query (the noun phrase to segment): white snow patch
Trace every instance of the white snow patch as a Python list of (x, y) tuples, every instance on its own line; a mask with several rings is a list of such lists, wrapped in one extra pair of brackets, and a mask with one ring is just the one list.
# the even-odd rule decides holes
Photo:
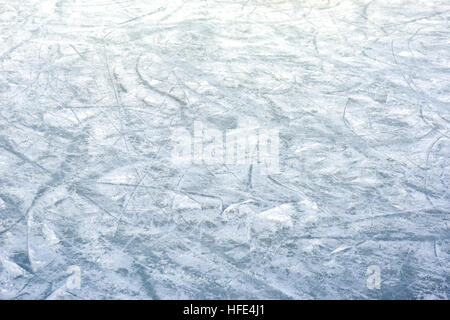
[(263, 220), (265, 220), (273, 222), (277, 222), (290, 227), (293, 225), (291, 216), (294, 211), (295, 211), (293, 205), (291, 204), (283, 204), (279, 206), (265, 211), (259, 214), (257, 217)]
[(336, 254), (347, 250), (351, 248), (351, 246), (344, 246), (346, 245), (342, 246), (338, 248), (331, 252), (331, 254)]
[(179, 195), (175, 195), (174, 199), (173, 200), (172, 208), (176, 210), (180, 210), (197, 209), (201, 210), (201, 204), (197, 202), (184, 195), (185, 196)]
[(15, 263), (7, 259), (3, 258), (2, 257), (1, 262), (8, 274), (14, 278), (21, 276), (24, 276), (29, 273), (21, 267)]
[(308, 199), (306, 199), (301, 201), (298, 203), (302, 205), (306, 208), (316, 211), (318, 211), (318, 207), (316, 203)]
[(229, 205), (223, 212), (225, 214), (226, 214), (233, 211), (237, 209), (242, 205), (251, 203), (255, 203), (255, 201), (251, 199), (249, 200), (248, 200), (241, 202)]

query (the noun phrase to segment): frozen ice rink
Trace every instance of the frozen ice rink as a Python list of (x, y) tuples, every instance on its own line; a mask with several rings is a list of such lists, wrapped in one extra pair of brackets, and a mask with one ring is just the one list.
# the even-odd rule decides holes
[[(50, 0), (0, 0), (0, 299), (431, 299), (449, 299), (450, 211), (450, 1), (444, 0), (418, 1), (380, 0), (230, 0), (226, 1)], [(179, 128), (193, 133), (196, 122), (221, 132), (242, 128), (276, 129), (279, 133), (279, 172), (264, 174), (253, 165), (206, 164), (174, 165), (172, 133)]]

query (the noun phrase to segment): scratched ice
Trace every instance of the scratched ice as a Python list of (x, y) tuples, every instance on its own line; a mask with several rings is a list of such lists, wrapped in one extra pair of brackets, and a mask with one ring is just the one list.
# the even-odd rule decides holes
[[(176, 298), (371, 299), (449, 299), (450, 126), (450, 2), (445, 0), (299, 0), (295, 1), (241, 0), (218, 1), (10, 0), (0, 2), (0, 299), (172, 299)], [(222, 131), (253, 125), (280, 130), (280, 174), (263, 175), (245, 166), (194, 164), (184, 168), (171, 164), (171, 132), (182, 127), (191, 131), (195, 121)], [(380, 287), (370, 285), (372, 266), (379, 266)]]

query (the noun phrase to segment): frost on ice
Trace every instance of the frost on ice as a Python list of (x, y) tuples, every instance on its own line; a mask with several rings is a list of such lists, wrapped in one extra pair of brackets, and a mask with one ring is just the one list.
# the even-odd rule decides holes
[[(234, 0), (182, 1), (12, 0), (0, 2), (0, 299), (240, 299), (244, 298), (277, 299), (448, 299), (449, 290), (450, 76), (449, 33), (450, 5), (449, 1), (363, 0), (296, 1)], [(279, 134), (279, 172), (266, 174), (254, 164), (205, 163), (199, 160), (179, 167), (171, 159), (174, 145), (170, 138), (173, 131), (194, 135), (194, 122), (221, 132), (251, 128), (276, 129)]]

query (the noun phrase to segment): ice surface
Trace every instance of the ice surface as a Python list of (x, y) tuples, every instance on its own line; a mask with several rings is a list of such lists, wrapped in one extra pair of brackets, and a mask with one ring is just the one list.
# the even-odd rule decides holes
[[(9, 0), (0, 2), (0, 299), (177, 299), (181, 298), (364, 299), (449, 299), (450, 127), (450, 2), (445, 0), (419, 1), (381, 0), (239, 0), (217, 1)], [(192, 132), (195, 120), (220, 131), (255, 126), (280, 130), (280, 174), (263, 175), (251, 166), (207, 165), (174, 166), (171, 162), (171, 133), (178, 128)], [(379, 266), (380, 289), (368, 286), (369, 266)]]

